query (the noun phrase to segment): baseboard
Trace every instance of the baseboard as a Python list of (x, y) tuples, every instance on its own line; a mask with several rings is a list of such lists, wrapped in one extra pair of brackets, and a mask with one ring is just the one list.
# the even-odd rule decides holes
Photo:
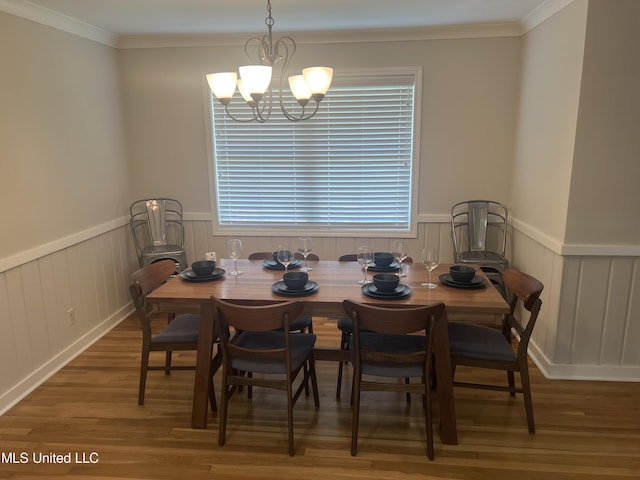
[(640, 366), (602, 365), (589, 365), (555, 364), (551, 362), (537, 346), (532, 340), (529, 345), (529, 355), (540, 371), (547, 379), (568, 380), (603, 381), (630, 382), (640, 382)]
[(130, 303), (95, 327), (37, 369), (30, 375), (26, 377), (0, 396), (0, 415), (2, 415), (31, 393), (34, 390), (45, 382), (67, 364), (87, 349), (130, 315), (133, 311), (132, 304)]

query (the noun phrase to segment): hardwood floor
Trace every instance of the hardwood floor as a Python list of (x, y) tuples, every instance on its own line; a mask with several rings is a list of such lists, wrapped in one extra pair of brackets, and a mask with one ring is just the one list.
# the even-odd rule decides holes
[[(140, 331), (134, 318), (129, 318), (0, 418), (0, 479), (68, 478), (97, 480), (118, 479), (300, 479), (304, 478), (361, 479), (621, 479), (640, 478), (640, 383), (548, 381), (533, 366), (532, 377), (537, 434), (528, 434), (522, 397), (511, 398), (506, 393), (455, 388), (459, 445), (442, 445), (436, 435), (434, 463), (426, 459), (424, 421), (419, 400), (407, 404), (402, 394), (364, 392), (358, 457), (350, 457), (349, 367), (341, 401), (335, 399), (336, 364), (319, 361), (317, 365), (321, 395), (321, 408), (315, 411), (312, 398), (301, 398), (294, 409), (296, 457), (287, 456), (286, 406), (281, 393), (255, 389), (252, 403), (245, 395), (236, 395), (231, 401), (226, 446), (217, 447), (217, 418), (212, 415), (207, 430), (192, 430), (190, 424), (193, 372), (178, 371), (167, 377), (160, 372), (149, 373), (145, 406), (137, 406)], [(339, 337), (334, 321), (317, 319), (313, 325), (323, 345), (338, 345)], [(459, 369), (460, 378), (475, 376), (502, 381), (503, 375)], [(177, 355), (179, 362), (193, 361), (193, 354)], [(59, 463), (35, 463), (55, 459)], [(10, 463), (12, 452), (16, 463)]]

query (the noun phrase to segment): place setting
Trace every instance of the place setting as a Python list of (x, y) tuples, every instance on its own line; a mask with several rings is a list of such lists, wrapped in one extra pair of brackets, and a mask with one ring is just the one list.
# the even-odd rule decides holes
[(262, 265), (265, 268), (272, 270), (284, 270), (285, 272), (291, 269), (296, 269), (302, 266), (302, 261), (295, 258), (294, 250), (289, 247), (280, 247), (277, 251), (273, 252), (273, 258), (263, 260)]
[(449, 273), (440, 275), (439, 279), (441, 283), (447, 286), (455, 288), (463, 288), (468, 289), (481, 288), (485, 286), (484, 280), (481, 276), (477, 275), (475, 269), (471, 267), (463, 265), (454, 265), (450, 267)]
[(283, 275), (282, 279), (274, 283), (271, 287), (273, 293), (283, 296), (296, 297), (311, 295), (319, 290), (319, 285), (316, 281), (309, 280), (309, 275), (307, 272), (298, 271), (294, 272), (288, 272)]
[(363, 284), (361, 288), (363, 294), (372, 298), (393, 300), (404, 298), (410, 295), (413, 292), (409, 286), (400, 283), (400, 277), (394, 273), (379, 273), (373, 275), (373, 281)]
[(181, 272), (180, 276), (183, 280), (191, 282), (204, 282), (213, 281), (222, 278), (225, 274), (225, 270), (221, 268), (216, 268), (216, 262), (213, 260), (202, 260), (191, 263), (191, 269)]
[(398, 270), (401, 264), (397, 262), (393, 254), (389, 252), (373, 252), (373, 263), (367, 268), (373, 272), (393, 272)]

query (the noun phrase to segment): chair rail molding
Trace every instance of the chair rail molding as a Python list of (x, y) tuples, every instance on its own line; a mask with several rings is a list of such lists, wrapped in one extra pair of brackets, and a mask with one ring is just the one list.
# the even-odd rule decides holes
[(73, 234), (19, 253), (5, 258), (0, 258), (0, 273), (1, 273), (29, 262), (77, 244), (126, 225), (129, 221), (129, 217), (122, 217), (91, 227)]

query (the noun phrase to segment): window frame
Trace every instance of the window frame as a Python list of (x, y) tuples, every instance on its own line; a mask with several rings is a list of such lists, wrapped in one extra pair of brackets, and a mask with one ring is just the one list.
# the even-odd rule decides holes
[[(414, 88), (412, 161), (410, 185), (411, 193), (409, 203), (409, 228), (405, 230), (396, 230), (361, 228), (354, 228), (308, 227), (296, 225), (289, 228), (280, 226), (275, 228), (268, 225), (258, 226), (221, 225), (218, 217), (217, 198), (217, 174), (214, 143), (214, 126), (210, 105), (212, 93), (206, 81), (205, 74), (202, 74), (206, 123), (206, 144), (210, 199), (212, 230), (214, 236), (284, 236), (305, 234), (318, 237), (330, 237), (413, 238), (417, 237), (420, 166), (421, 162), (420, 150), (422, 100), (422, 67), (386, 67), (384, 68), (334, 69), (334, 79), (338, 76), (355, 80), (369, 76), (386, 76), (413, 75), (415, 80)], [(273, 115), (282, 115), (278, 108)]]

